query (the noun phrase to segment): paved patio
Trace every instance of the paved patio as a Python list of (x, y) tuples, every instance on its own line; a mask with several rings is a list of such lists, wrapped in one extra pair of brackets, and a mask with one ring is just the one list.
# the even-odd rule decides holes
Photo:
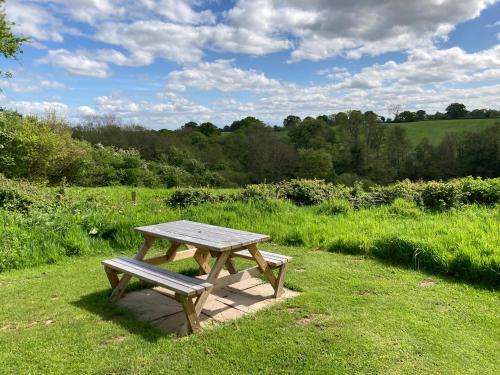
[[(205, 328), (225, 321), (239, 318), (244, 315), (252, 313), (289, 298), (296, 297), (299, 293), (286, 289), (282, 297), (278, 299), (273, 298), (274, 290), (271, 285), (258, 278), (252, 278), (218, 290), (210, 295), (200, 316), (201, 325)], [(156, 287), (152, 289), (145, 289), (127, 293), (117, 304), (130, 310), (141, 320), (149, 322), (157, 328), (168, 333), (176, 333), (186, 320), (180, 303), (175, 300), (172, 292), (160, 287)]]

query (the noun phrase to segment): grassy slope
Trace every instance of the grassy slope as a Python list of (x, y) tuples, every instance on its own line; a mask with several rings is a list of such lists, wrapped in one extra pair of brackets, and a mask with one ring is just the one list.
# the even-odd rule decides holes
[(471, 119), (449, 120), (444, 120), (426, 121), (407, 123), (400, 123), (396, 124), (407, 130), (407, 134), (410, 140), (415, 144), (416, 144), (424, 138), (427, 137), (430, 142), (435, 145), (438, 144), (445, 134), (451, 132), (458, 132), (469, 131), (473, 132), (482, 130), (493, 125), (495, 123), (500, 121), (500, 119)]
[[(137, 321), (125, 311), (107, 303), (108, 284), (99, 262), (103, 257), (76, 258), (58, 264), (0, 274), (0, 374), (41, 373), (61, 374), (74, 373), (86, 374), (213, 373), (367, 373), (394, 374), (465, 373), (496, 374), (500, 330), (498, 293), (400, 268), (388, 266), (360, 256), (352, 256), (300, 248), (271, 246), (271, 250), (296, 257), (287, 277), (287, 285), (303, 291), (300, 296), (252, 316), (182, 339), (168, 337)], [(421, 281), (429, 278), (435, 282), (434, 286), (426, 288), (420, 286)], [(312, 319), (308, 325), (301, 326), (296, 323), (303, 318)]]

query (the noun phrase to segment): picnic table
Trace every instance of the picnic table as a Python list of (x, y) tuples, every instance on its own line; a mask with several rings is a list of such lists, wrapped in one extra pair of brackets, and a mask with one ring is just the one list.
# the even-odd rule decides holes
[[(186, 329), (190, 333), (200, 329), (199, 316), (208, 297), (213, 291), (249, 278), (262, 274), (275, 290), (274, 297), (278, 298), (284, 293), (283, 287), (288, 263), (293, 258), (282, 255), (259, 250), (257, 244), (270, 240), (270, 236), (266, 235), (185, 220), (134, 228), (143, 234), (144, 238), (143, 244), (133, 259), (124, 257), (102, 261), (112, 289), (111, 298), (114, 302), (121, 298), (130, 280), (133, 276), (153, 284), (172, 290), (175, 294), (175, 298), (182, 304), (186, 319)], [(200, 275), (207, 275), (203, 278), (191, 277), (166, 270), (156, 266), (180, 260), (192, 257), (198, 263)], [(156, 239), (166, 239), (170, 241), (170, 246), (164, 255), (144, 259)], [(252, 260), (257, 265), (238, 271), (233, 261), (236, 257)], [(227, 268), (229, 274), (221, 276), (222, 269)], [(210, 257), (216, 258), (212, 267), (209, 263)], [(183, 245), (187, 246), (187, 250), (180, 250)], [(272, 272), (277, 268), (277, 276)]]

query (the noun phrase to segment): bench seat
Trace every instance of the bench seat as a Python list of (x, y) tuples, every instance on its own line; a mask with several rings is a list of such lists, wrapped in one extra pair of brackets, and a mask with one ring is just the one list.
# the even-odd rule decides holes
[(125, 274), (136, 277), (149, 283), (163, 287), (183, 296), (191, 297), (200, 295), (204, 291), (213, 287), (213, 285), (203, 280), (183, 275), (154, 266), (144, 262), (126, 257), (121, 257), (103, 261), (102, 264), (106, 267)]
[[(287, 256), (270, 252), (259, 250), (263, 257), (266, 262), (273, 268), (282, 266), (284, 264), (290, 262), (294, 258)], [(242, 250), (233, 253), (232, 256), (252, 260), (253, 258), (248, 250)]]

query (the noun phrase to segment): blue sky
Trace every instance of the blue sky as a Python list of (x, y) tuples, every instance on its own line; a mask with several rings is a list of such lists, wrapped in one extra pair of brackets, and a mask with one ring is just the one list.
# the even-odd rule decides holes
[(247, 115), (256, 116), (273, 125), (279, 124), (288, 113), (301, 116), (327, 114), (354, 109), (371, 110), (388, 116), (388, 106), (396, 104), (411, 110), (443, 111), (450, 102), (461, 101), (471, 108), (498, 108), (500, 101), (500, 2), (493, 0), (361, 0), (288, 0), (221, 1), (177, 0), (6, 0), (7, 17), (16, 22), (15, 32), (32, 37), (18, 62), (1, 62), (15, 74), (13, 79), (0, 81), (0, 105), (26, 113), (42, 114), (52, 110), (74, 122), (83, 121), (86, 116), (114, 114), (125, 123), (138, 123), (151, 128), (176, 128), (188, 121), (211, 121), (220, 127)]

